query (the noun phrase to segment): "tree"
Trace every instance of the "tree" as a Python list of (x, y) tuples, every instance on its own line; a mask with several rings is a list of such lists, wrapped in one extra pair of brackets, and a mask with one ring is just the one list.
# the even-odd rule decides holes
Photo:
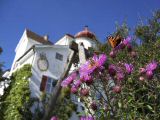
[(147, 43), (151, 41), (154, 42), (158, 40), (159, 38), (160, 40), (160, 9), (156, 11), (153, 13), (153, 15), (151, 19), (148, 19), (148, 24), (145, 25), (141, 24), (136, 27), (135, 34), (142, 42), (143, 43)]

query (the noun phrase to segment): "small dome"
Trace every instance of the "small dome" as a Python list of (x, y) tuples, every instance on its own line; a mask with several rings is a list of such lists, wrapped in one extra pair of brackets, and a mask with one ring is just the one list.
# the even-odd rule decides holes
[(75, 35), (75, 38), (85, 37), (95, 40), (97, 40), (95, 35), (91, 32), (88, 30), (88, 26), (85, 26), (84, 30), (79, 32)]

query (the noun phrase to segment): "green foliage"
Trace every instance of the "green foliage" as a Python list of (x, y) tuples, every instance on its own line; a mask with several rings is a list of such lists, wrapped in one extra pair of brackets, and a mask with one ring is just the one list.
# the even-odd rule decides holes
[(11, 81), (9, 87), (5, 90), (5, 94), (2, 97), (0, 101), (1, 101), (1, 107), (0, 105), (1, 111), (1, 115), (3, 115), (4, 116), (0, 116), (1, 118), (1, 120), (5, 119), (6, 120), (30, 120), (32, 116), (31, 115), (30, 107), (31, 107), (30, 99), (30, 95), (29, 82), (28, 78), (31, 77), (31, 65), (24, 65), (23, 67), (19, 69), (15, 72), (13, 74), (11, 78)]
[(71, 101), (70, 96), (70, 92), (69, 88), (62, 88), (61, 93), (57, 101), (57, 103), (55, 109), (52, 113), (52, 116), (59, 116), (57, 117), (61, 120), (68, 120), (70, 118), (73, 111), (76, 111), (76, 105)]
[(143, 43), (148, 43), (150, 41), (155, 42), (160, 35), (159, 32), (160, 34), (160, 10), (156, 10), (158, 11), (155, 11), (152, 18), (148, 20), (148, 24), (147, 25), (141, 24), (136, 27), (135, 34), (142, 42)]
[(152, 80), (147, 80), (146, 78), (143, 82), (139, 80), (140, 75), (139, 72), (139, 68), (142, 67), (147, 66), (145, 65), (153, 60), (155, 60), (160, 63), (160, 49), (157, 48), (160, 44), (158, 45), (157, 43), (150, 42), (139, 47), (138, 46), (136, 50), (138, 54), (137, 58), (133, 59), (126, 54), (125, 50), (118, 55), (116, 59), (117, 63), (119, 61), (126, 62), (134, 64), (135, 70), (134, 68), (134, 73), (126, 78), (123, 82), (123, 86), (121, 94), (117, 94), (116, 97), (116, 101), (118, 104), (117, 108), (118, 110), (117, 118), (119, 119), (123, 117), (125, 119), (143, 119), (148, 120), (153, 118), (156, 119), (160, 119), (160, 94), (160, 88), (159, 90), (160, 83), (159, 79), (160, 79), (158, 71), (160, 71), (160, 69), (156, 70), (157, 73)]
[[(122, 89), (121, 93), (117, 94), (109, 94), (108, 98), (110, 98), (115, 102), (111, 103), (111, 105), (116, 112), (115, 112), (113, 118), (119, 120), (119, 119), (132, 120), (136, 120), (134, 119), (143, 120), (152, 120), (150, 119), (159, 120), (160, 118), (160, 65), (158, 68), (154, 73), (155, 74), (153, 78), (154, 79), (149, 80), (146, 78), (142, 81), (139, 80), (140, 75), (141, 76), (139, 72), (139, 68), (144, 67), (153, 60), (157, 61), (159, 65), (160, 63), (160, 14), (160, 10), (159, 10), (154, 13), (154, 14), (153, 18), (148, 21), (150, 22), (146, 25), (138, 25), (136, 28), (135, 33), (136, 37), (142, 40), (143, 44), (139, 46), (135, 45), (135, 50), (137, 54), (137, 57), (133, 58), (130, 53), (128, 53), (126, 48), (122, 50), (117, 54), (116, 58), (113, 59), (109, 57), (108, 59), (110, 64), (111, 63), (116, 63), (121, 62), (125, 63), (130, 63), (134, 65), (134, 70), (133, 74), (127, 76), (122, 82)], [(100, 50), (105, 53), (109, 56), (110, 49), (108, 52), (107, 44), (105, 44), (101, 46)], [(102, 120), (105, 120), (104, 116), (110, 119), (111, 113), (108, 114), (100, 116)], [(112, 98), (112, 96), (114, 96), (114, 101)], [(110, 109), (109, 105), (108, 107), (107, 105), (108, 109)]]
[(129, 34), (130, 28), (128, 26), (126, 21), (124, 21), (122, 25), (119, 25), (117, 22), (116, 27), (116, 32), (115, 30), (114, 35), (117, 34), (118, 34), (124, 38), (126, 38)]
[[(71, 101), (70, 94), (70, 89), (68, 88), (62, 88), (61, 92), (57, 100), (56, 105), (56, 106), (52, 112), (50, 116), (50, 119), (52, 116), (56, 116), (61, 120), (68, 120), (70, 118), (73, 111), (76, 111), (76, 105)], [(32, 119), (35, 120), (39, 120), (43, 117), (45, 109), (47, 109), (49, 100), (51, 96), (51, 95), (44, 92), (43, 92), (41, 96), (41, 100), (36, 102), (40, 103), (41, 102), (43, 106), (39, 106), (35, 109), (37, 109), (33, 115)]]
[[(160, 70), (160, 66), (155, 72), (155, 74), (152, 80), (148, 80), (147, 78), (144, 78), (144, 81), (140, 81), (139, 78), (141, 76), (139, 72), (139, 68), (144, 67), (153, 60), (157, 61), (159, 65), (160, 63), (160, 39), (156, 39), (156, 42), (150, 41), (134, 48), (134, 52), (135, 50), (137, 54), (137, 57), (131, 57), (131, 53), (127, 52), (127, 48), (124, 49), (119, 51), (116, 57), (117, 58), (111, 59), (113, 58), (108, 57), (108, 64), (112, 63), (115, 64), (121, 62), (126, 63), (130, 63), (134, 65), (134, 70), (133, 74), (127, 76), (122, 82), (122, 89), (121, 93), (117, 94), (108, 93), (108, 98), (114, 101), (110, 103), (113, 108), (116, 111), (112, 117), (110, 112), (107, 114), (103, 115), (98, 118), (104, 120), (113, 117), (118, 120), (121, 119), (125, 119), (130, 120), (134, 119), (147, 120), (153, 119), (157, 120), (160, 119)], [(109, 51), (104, 46), (108, 44), (104, 44), (100, 50), (106, 53), (109, 57)], [(110, 109), (109, 105), (108, 107), (107, 105), (108, 109)], [(100, 110), (97, 111), (100, 112)], [(114, 95), (114, 100), (113, 98)]]

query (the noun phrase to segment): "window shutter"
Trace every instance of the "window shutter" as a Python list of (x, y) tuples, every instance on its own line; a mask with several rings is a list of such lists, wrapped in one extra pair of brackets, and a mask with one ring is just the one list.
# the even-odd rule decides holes
[(45, 91), (46, 84), (48, 77), (44, 75), (43, 74), (40, 87), (40, 91)]

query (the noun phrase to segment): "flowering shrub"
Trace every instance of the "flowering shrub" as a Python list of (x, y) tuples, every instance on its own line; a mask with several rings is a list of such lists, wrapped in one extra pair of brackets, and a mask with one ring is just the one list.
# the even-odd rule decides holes
[[(131, 37), (128, 37), (122, 41), (120, 44), (109, 53), (108, 52), (97, 55), (98, 54), (94, 54), (94, 56), (86, 61), (86, 63), (80, 66), (79, 70), (75, 71), (64, 80), (61, 85), (64, 87), (69, 87), (71, 92), (77, 95), (77, 96), (85, 106), (86, 116), (83, 116), (79, 119), (83, 120), (98, 119), (96, 120), (103, 119), (101, 120), (108, 119), (159, 119), (160, 117), (160, 74), (159, 70), (160, 56), (158, 53), (160, 53), (160, 50), (155, 48), (155, 44), (151, 43), (148, 49), (148, 46), (140, 46), (134, 49), (131, 44)], [(107, 57), (108, 54), (111, 57)]]
[[(134, 119), (138, 118), (147, 119), (154, 117), (155, 118), (160, 118), (160, 88), (158, 83), (160, 79), (158, 75), (159, 63), (157, 58), (151, 58), (148, 64), (142, 62), (140, 58), (145, 53), (149, 54), (148, 50), (143, 53), (140, 47), (139, 55), (133, 48), (130, 43), (132, 37), (127, 37), (122, 43), (112, 50), (109, 54), (111, 58), (108, 58), (105, 53), (100, 54), (98, 55), (94, 54), (92, 58), (88, 59), (84, 65), (81, 65), (78, 71), (74, 72), (67, 78), (61, 83), (63, 87), (69, 86), (71, 88), (71, 92), (75, 94), (80, 98), (82, 103), (84, 103), (85, 107), (85, 111), (93, 118), (98, 119)], [(86, 120), (85, 116), (80, 118)], [(100, 97), (94, 97), (99, 96)]]

